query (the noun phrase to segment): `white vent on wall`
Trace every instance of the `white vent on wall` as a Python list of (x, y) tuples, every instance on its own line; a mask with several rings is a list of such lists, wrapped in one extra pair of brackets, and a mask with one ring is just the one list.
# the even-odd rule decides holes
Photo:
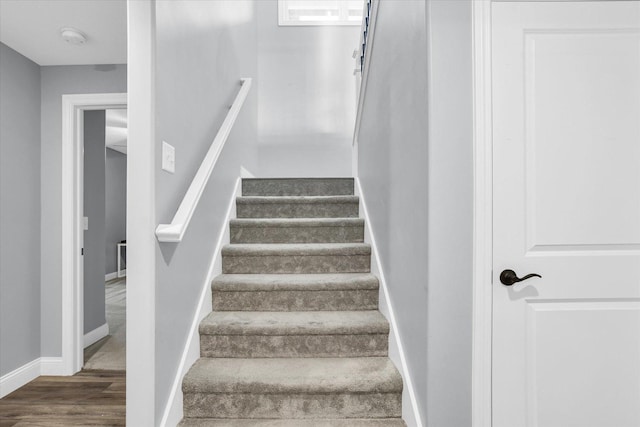
[(362, 22), (364, 0), (278, 0), (278, 5), (279, 25), (284, 26), (294, 26), (347, 25), (360, 26)]

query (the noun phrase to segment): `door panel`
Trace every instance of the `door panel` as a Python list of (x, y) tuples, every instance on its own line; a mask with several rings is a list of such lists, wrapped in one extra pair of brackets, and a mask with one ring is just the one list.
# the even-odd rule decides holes
[[(534, 409), (530, 413), (529, 425), (576, 427), (589, 426), (617, 426), (632, 425), (629, 420), (637, 420), (640, 398), (640, 302), (593, 300), (582, 301), (548, 301), (544, 300), (528, 301), (526, 309), (526, 346), (530, 364), (527, 368), (527, 406)], [(616, 369), (622, 365), (630, 369)], [(579, 408), (569, 412), (566, 408)]]
[[(493, 420), (494, 426), (597, 427), (640, 426), (640, 230), (640, 1), (620, 2), (493, 2), (493, 121), (494, 185)], [(543, 276), (507, 287), (501, 284), (498, 277), (503, 269), (514, 269), (520, 276), (535, 272)]]
[(640, 170), (640, 116), (640, 54), (640, 37), (637, 30), (603, 30), (533, 31), (524, 33), (524, 53), (525, 167), (527, 171), (526, 199), (528, 247), (534, 250), (540, 246), (563, 250), (579, 246), (588, 251), (594, 246), (608, 249), (617, 245), (630, 245), (640, 249)]

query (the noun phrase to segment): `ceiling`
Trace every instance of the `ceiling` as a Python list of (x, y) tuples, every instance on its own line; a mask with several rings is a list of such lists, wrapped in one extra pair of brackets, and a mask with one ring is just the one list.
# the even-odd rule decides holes
[(107, 109), (105, 112), (105, 143), (106, 147), (127, 155), (128, 125), (127, 109)]
[[(127, 60), (127, 21), (126, 0), (0, 0), (0, 41), (42, 66), (61, 65), (124, 64)], [(86, 44), (79, 46), (69, 44), (60, 37), (60, 28), (73, 27), (83, 32), (87, 37)]]

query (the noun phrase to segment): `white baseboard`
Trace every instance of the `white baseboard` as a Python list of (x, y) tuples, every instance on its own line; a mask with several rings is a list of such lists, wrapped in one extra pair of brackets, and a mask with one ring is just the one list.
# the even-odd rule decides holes
[(220, 231), (219, 238), (215, 247), (213, 257), (202, 290), (197, 310), (196, 310), (175, 379), (160, 423), (160, 427), (175, 427), (183, 417), (183, 397), (181, 385), (184, 376), (193, 364), (200, 356), (199, 324), (212, 310), (211, 282), (215, 276), (221, 274), (222, 270), (221, 250), (224, 242), (230, 242), (229, 221), (236, 216), (235, 201), (241, 190), (241, 179), (238, 178)]
[(103, 338), (109, 335), (109, 327), (108, 323), (106, 323), (85, 334), (83, 340), (83, 348), (86, 348), (91, 345)]
[(354, 138), (352, 148), (352, 175), (350, 176), (354, 177), (354, 179), (358, 177), (358, 163), (359, 145), (357, 139)]
[(59, 375), (62, 370), (62, 359), (58, 357), (55, 358), (45, 357), (35, 359), (20, 367), (0, 377), (0, 399), (37, 378), (42, 375)]
[(41, 375), (40, 370), (40, 357), (0, 377), (0, 398), (2, 398), (16, 390)]
[(355, 192), (360, 201), (360, 216), (365, 218), (365, 242), (370, 244), (372, 253), (371, 268), (371, 272), (379, 278), (380, 284), (380, 295), (379, 308), (382, 314), (386, 317), (390, 324), (389, 343), (389, 357), (399, 369), (404, 382), (402, 404), (402, 410), (403, 418), (408, 427), (423, 427), (424, 423), (421, 417), (413, 385), (409, 371), (390, 295), (377, 248), (375, 237), (371, 228), (371, 221), (367, 210), (365, 198), (362, 192), (359, 179), (355, 176)]
[[(105, 275), (105, 282), (118, 278), (118, 272), (113, 272)], [(123, 270), (120, 272), (124, 275), (121, 277), (125, 277), (126, 275), (126, 270), (127, 269)]]
[(40, 357), (40, 371), (41, 375), (45, 375), (60, 376), (64, 375), (64, 368), (63, 361), (62, 357)]
[(250, 171), (243, 166), (241, 166), (240, 169), (240, 177), (243, 178), (255, 178), (255, 175)]

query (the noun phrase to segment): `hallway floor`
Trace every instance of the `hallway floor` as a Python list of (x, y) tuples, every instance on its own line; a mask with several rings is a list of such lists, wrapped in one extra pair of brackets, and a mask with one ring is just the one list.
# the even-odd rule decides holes
[(110, 335), (85, 349), (85, 365), (82, 371), (72, 376), (41, 376), (0, 400), (0, 427), (89, 426), (125, 426), (126, 380), (125, 368), (126, 358), (125, 348), (126, 342), (126, 278), (112, 280), (105, 284), (106, 300), (106, 315), (110, 331)]
[(73, 376), (42, 376), (29, 383), (0, 400), (0, 427), (15, 427), (94, 426), (125, 426), (125, 373), (121, 371), (88, 371), (84, 370)]
[(110, 335), (95, 343), (85, 349), (84, 356), (85, 362), (84, 369), (91, 370), (120, 370), (124, 371), (126, 368), (126, 277), (109, 281), (105, 284), (106, 302), (106, 316)]

